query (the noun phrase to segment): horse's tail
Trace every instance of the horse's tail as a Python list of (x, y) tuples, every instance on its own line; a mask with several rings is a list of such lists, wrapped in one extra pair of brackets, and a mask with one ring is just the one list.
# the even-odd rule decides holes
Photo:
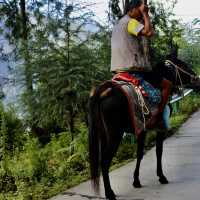
[(100, 108), (100, 103), (102, 92), (107, 87), (99, 87), (101, 88), (97, 88), (93, 89), (92, 93), (89, 100), (89, 114), (88, 118), (89, 128), (89, 153), (90, 169), (92, 186), (97, 193), (99, 192), (99, 181), (101, 165), (101, 146), (102, 134), (105, 134), (105, 129), (104, 125)]
[(89, 102), (89, 120), (88, 118), (89, 125), (89, 151), (90, 169), (92, 185), (94, 189), (98, 194), (99, 190), (99, 184), (100, 168), (101, 150), (100, 148), (101, 146), (100, 129), (99, 125), (100, 121), (100, 114), (99, 101), (99, 97), (98, 90), (96, 89), (94, 90), (93, 88), (93, 93), (90, 97)]

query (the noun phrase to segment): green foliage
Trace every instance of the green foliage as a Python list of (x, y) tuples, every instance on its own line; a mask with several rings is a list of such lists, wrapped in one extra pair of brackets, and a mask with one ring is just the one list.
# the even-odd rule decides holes
[(186, 114), (187, 113), (191, 114), (192, 113), (198, 109), (200, 104), (199, 95), (200, 94), (195, 94), (194, 92), (194, 94), (189, 96), (185, 98), (183, 102), (180, 102), (180, 110), (182, 114)]
[(19, 134), (23, 134), (23, 130), (21, 122), (15, 115), (11, 110), (5, 112), (3, 107), (1, 103), (0, 108), (0, 192), (5, 191), (3, 192), (16, 191), (17, 189), (15, 179), (15, 178), (12, 172), (9, 168), (10, 160), (14, 154), (14, 152), (18, 152), (19, 148), (21, 147), (20, 143), (23, 136)]
[[(38, 42), (31, 44), (35, 51), (32, 57), (32, 65), (34, 65), (34, 77), (36, 85), (34, 92), (34, 97), (37, 101), (31, 106), (35, 109), (34, 117), (37, 121), (32, 122), (44, 127), (47, 127), (49, 122), (52, 122), (62, 127), (69, 127), (72, 119), (76, 116), (77, 112), (83, 110), (83, 107), (86, 103), (89, 91), (92, 84), (105, 78), (107, 72), (104, 73), (107, 69), (109, 58), (105, 58), (108, 54), (103, 50), (107, 48), (103, 46), (108, 42), (98, 45), (98, 43), (91, 38), (90, 43), (97, 43), (97, 49), (91, 49), (88, 44), (71, 41), (72, 45), (69, 50), (66, 46), (59, 46), (56, 44), (51, 44), (48, 50), (39, 46), (42, 44)], [(70, 62), (68, 62), (68, 51), (70, 51)], [(108, 41), (104, 34), (101, 38), (105, 37)], [(25, 101), (28, 100), (25, 95)]]
[(0, 105), (0, 148), (0, 158), (1, 156), (3, 160), (5, 158), (9, 155), (11, 155), (15, 152), (13, 151), (18, 151), (20, 150), (22, 146), (21, 143), (23, 139), (24, 135), (24, 129), (22, 123), (17, 117), (14, 113), (14, 110), (11, 108), (6, 111), (5, 112), (2, 105)]
[(128, 159), (132, 159), (135, 158), (136, 154), (136, 149), (137, 145), (136, 144), (132, 144), (128, 143), (129, 144), (125, 143), (122, 143), (124, 144), (121, 144), (117, 152), (116, 156), (113, 161), (113, 164), (117, 164), (124, 161)]
[(3, 111), (1, 114), (1, 140), (2, 138), (1, 143), (2, 141), (1, 149), (2, 153), (1, 157), (2, 155), (2, 160), (6, 160), (10, 150), (11, 150), (11, 144), (10, 146), (11, 137), (10, 139), (11, 135), (8, 132), (6, 127), (6, 123)]
[(152, 148), (155, 144), (156, 135), (156, 131), (149, 131), (146, 136), (146, 137), (145, 141), (146, 139), (145, 144), (146, 149), (148, 149)]
[(194, 19), (192, 23), (187, 24), (183, 27), (185, 28), (184, 32), (184, 36), (181, 41), (179, 41), (181, 47), (179, 53), (180, 53), (180, 57), (186, 62), (190, 64), (199, 74), (200, 70), (200, 27), (199, 29), (200, 24), (200, 20), (198, 19)]
[(162, 2), (160, 2), (150, 1), (150, 11), (152, 15), (151, 19), (155, 32), (155, 36), (152, 38), (151, 43), (151, 54), (152, 62), (155, 64), (165, 59), (167, 55), (171, 53), (178, 48), (177, 44), (177, 40), (182, 37), (183, 28), (182, 27), (179, 21), (173, 18), (174, 16), (173, 10), (176, 3), (176, 1), (169, 1), (167, 5)]
[[(22, 98), (22, 109), (27, 122), (30, 127), (41, 127), (48, 130), (52, 127), (68, 128), (72, 133), (75, 132), (74, 128), (75, 118), (79, 112), (86, 112), (86, 103), (91, 85), (106, 79), (109, 75), (108, 72), (110, 60), (110, 44), (107, 29), (92, 20), (93, 13), (87, 10), (87, 6), (80, 4), (80, 0), (72, 1), (25, 1), (16, 1), (2, 2), (0, 9), (1, 16), (6, 16), (0, 18), (3, 25), (12, 31), (1, 30), (4, 35), (8, 34), (8, 38), (14, 49), (18, 59), (21, 59), (16, 71), (21, 71), (19, 83), (24, 86), (24, 92)], [(95, 24), (95, 31), (89, 31), (87, 25), (90, 24)]]
[(0, 193), (4, 192), (7, 193), (11, 191), (11, 192), (15, 192), (17, 189), (15, 181), (15, 177), (12, 175), (11, 171), (7, 169), (5, 170), (1, 168), (0, 169)]
[(176, 130), (176, 129), (180, 127), (180, 126), (188, 117), (189, 116), (194, 112), (199, 109), (200, 105), (200, 98), (199, 94), (197, 94), (193, 93), (193, 94), (186, 97), (180, 102), (179, 103), (179, 107), (178, 112), (174, 112), (171, 118), (171, 125), (172, 129)]
[[(87, 135), (87, 128), (83, 125), (80, 124), (80, 127), (77, 138), (72, 143), (68, 132), (64, 132), (59, 135), (55, 135), (49, 143), (44, 147), (41, 146), (37, 138), (33, 138), (27, 135), (26, 139), (23, 144), (23, 150), (12, 155), (12, 157), (8, 155), (6, 161), (6, 168), (0, 168), (0, 183), (1, 181), (0, 188), (1, 192), (8, 198), (12, 192), (15, 192), (15, 198), (36, 199), (46, 199), (50, 193), (51, 194), (54, 190), (58, 191), (61, 186), (65, 185), (65, 189), (77, 183), (76, 181), (85, 179), (88, 175), (88, 166)], [(73, 155), (71, 149), (74, 149), (74, 153)], [(1, 160), (0, 164), (2, 164)]]

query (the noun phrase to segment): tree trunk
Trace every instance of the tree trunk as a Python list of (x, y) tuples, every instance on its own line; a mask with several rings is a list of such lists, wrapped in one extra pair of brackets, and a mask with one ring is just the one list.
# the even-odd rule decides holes
[(32, 71), (30, 65), (30, 57), (28, 47), (28, 19), (26, 11), (26, 1), (24, 0), (20, 0), (20, 8), (21, 16), (22, 30), (21, 35), (24, 51), (25, 70), (25, 74), (26, 84), (27, 92), (30, 94), (32, 94), (33, 89), (32, 80)]
[(127, 8), (129, 4), (130, 0), (122, 0), (123, 8), (123, 14), (125, 15), (126, 14)]
[(20, 0), (20, 8), (21, 12), (22, 26), (22, 39), (26, 40), (28, 39), (28, 35), (27, 22), (26, 7), (26, 5), (25, 0)]
[(31, 61), (30, 63), (31, 58), (29, 50), (29, 37), (28, 18), (26, 8), (26, 0), (20, 0), (20, 5), (21, 23), (22, 29), (21, 33), (22, 45), (22, 53), (21, 51), (24, 61), (24, 70), (25, 82), (25, 86), (27, 95), (26, 99), (27, 97), (26, 105), (30, 114), (31, 118), (31, 124), (34, 124), (36, 120), (35, 117), (35, 112), (33, 108), (33, 107), (35, 104), (33, 93), (33, 74), (32, 70)]

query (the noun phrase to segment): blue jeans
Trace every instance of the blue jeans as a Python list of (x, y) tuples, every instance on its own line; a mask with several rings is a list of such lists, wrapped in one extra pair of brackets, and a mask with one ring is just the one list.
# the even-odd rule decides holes
[(169, 105), (166, 105), (163, 112), (163, 125), (165, 129), (169, 130), (170, 128), (170, 120), (169, 122), (170, 115), (170, 111), (171, 113)]
[(148, 82), (144, 80), (142, 73), (132, 73), (132, 75), (138, 79), (139, 81), (140, 79), (140, 84), (148, 95), (147, 100), (148, 98), (148, 101), (151, 106), (155, 106), (159, 104), (161, 101), (161, 91), (158, 89), (154, 87)]

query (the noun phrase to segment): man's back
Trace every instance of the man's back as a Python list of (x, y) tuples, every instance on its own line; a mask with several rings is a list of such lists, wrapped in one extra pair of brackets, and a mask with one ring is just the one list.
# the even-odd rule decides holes
[[(124, 16), (124, 17), (119, 20), (118, 24), (114, 26), (112, 34), (111, 43), (111, 71), (150, 71), (151, 69), (151, 65), (149, 61), (148, 55), (145, 55), (144, 51), (143, 42), (143, 37), (141, 36), (135, 36), (128, 33), (128, 23), (130, 22), (131, 18), (127, 15)], [(139, 25), (138, 28), (140, 28)]]

